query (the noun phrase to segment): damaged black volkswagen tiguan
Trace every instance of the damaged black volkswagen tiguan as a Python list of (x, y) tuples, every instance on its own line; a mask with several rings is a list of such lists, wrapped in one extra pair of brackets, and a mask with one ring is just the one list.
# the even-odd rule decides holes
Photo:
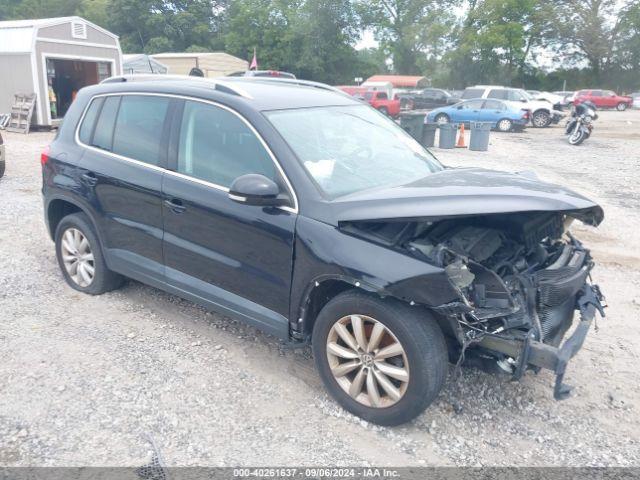
[(504, 173), (474, 168), (446, 168), (392, 121), (365, 105), (324, 85), (301, 81), (244, 78), (212, 80), (192, 78), (123, 76), (81, 90), (66, 116), (57, 137), (42, 155), (45, 216), (63, 276), (71, 287), (95, 296), (118, 287), (128, 276), (253, 325), (297, 347), (311, 344), (318, 371), (330, 394), (348, 411), (381, 425), (397, 425), (418, 416), (437, 396), (446, 378), (448, 363), (470, 358), (519, 378), (529, 370), (549, 369), (555, 373), (554, 397), (565, 398), (571, 389), (562, 382), (567, 364), (582, 345), (597, 312), (603, 309), (602, 295), (589, 277), (594, 264), (589, 251), (570, 232), (574, 220), (596, 227), (603, 219), (603, 210), (592, 201), (564, 187), (539, 181), (533, 175)]

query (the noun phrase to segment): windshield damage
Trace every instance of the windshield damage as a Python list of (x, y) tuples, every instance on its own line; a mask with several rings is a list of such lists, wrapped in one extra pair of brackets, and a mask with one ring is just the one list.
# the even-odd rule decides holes
[[(567, 229), (574, 219), (562, 213), (529, 212), (498, 215), (488, 215), (432, 221), (398, 222), (346, 222), (341, 226), (344, 230), (397, 249), (444, 269), (450, 282), (458, 293), (458, 300), (430, 308), (446, 322), (457, 342), (457, 365), (466, 359), (468, 363), (508, 373), (518, 380), (528, 368), (553, 370), (557, 374), (554, 394), (557, 399), (567, 397), (570, 388), (562, 382), (568, 360), (580, 349), (597, 311), (603, 314), (603, 299), (597, 286), (590, 284), (590, 273), (595, 265), (589, 252)], [(562, 342), (572, 326), (576, 308), (580, 313), (580, 321), (569, 338)]]

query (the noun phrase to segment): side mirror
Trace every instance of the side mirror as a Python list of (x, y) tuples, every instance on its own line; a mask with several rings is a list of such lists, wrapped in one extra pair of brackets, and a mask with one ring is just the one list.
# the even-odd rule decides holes
[(271, 206), (275, 207), (279, 206), (283, 206), (288, 203), (286, 199), (279, 196), (280, 190), (277, 184), (272, 180), (260, 174), (247, 174), (239, 177), (234, 180), (230, 188), (228, 195), (231, 200), (247, 205), (258, 206)]

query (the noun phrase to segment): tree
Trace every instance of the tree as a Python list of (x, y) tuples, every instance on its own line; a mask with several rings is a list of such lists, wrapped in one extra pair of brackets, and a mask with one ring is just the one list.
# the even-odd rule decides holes
[[(620, 15), (619, 0), (558, 0), (554, 2), (556, 18), (561, 18), (563, 22), (558, 22), (555, 29), (555, 51), (561, 55), (565, 61), (577, 66), (586, 63), (592, 72), (595, 83), (601, 83), (602, 73), (614, 64), (617, 51), (615, 47), (622, 32), (624, 16)], [(637, 0), (626, 0), (624, 10), (637, 3)]]
[(447, 44), (447, 35), (454, 21), (453, 9), (462, 2), (458, 0), (356, 0), (356, 7), (364, 26), (373, 29), (376, 38), (392, 59), (394, 72), (405, 74), (418, 74), (428, 61), (439, 58)]
[(527, 76), (531, 76), (530, 62), (534, 49), (544, 46), (548, 33), (548, 27), (551, 17), (550, 1), (526, 0), (475, 0), (470, 3), (463, 22), (456, 28), (454, 35), (456, 47), (447, 58), (451, 77), (459, 87), (474, 83), (499, 83), (509, 85), (520, 82)]

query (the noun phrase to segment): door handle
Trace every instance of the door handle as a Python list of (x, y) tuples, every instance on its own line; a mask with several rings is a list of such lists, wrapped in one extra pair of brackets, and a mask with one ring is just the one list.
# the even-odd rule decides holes
[(165, 206), (171, 210), (175, 213), (179, 214), (184, 212), (186, 209), (181, 200), (177, 199), (173, 198), (175, 199), (168, 199), (164, 201)]
[(81, 174), (81, 178), (83, 182), (84, 183), (88, 186), (92, 187), (96, 185), (98, 183), (98, 179), (94, 173), (92, 172), (89, 172)]

